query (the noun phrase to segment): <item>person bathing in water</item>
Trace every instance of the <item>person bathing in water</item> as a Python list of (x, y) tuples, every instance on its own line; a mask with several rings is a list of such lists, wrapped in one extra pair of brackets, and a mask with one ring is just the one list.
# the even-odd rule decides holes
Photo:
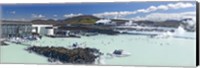
[[(74, 43), (73, 42), (72, 47), (76, 48), (79, 47), (85, 48), (86, 47), (86, 43), (85, 42), (80, 44), (79, 45), (76, 41), (76, 43)], [(81, 47), (81, 45), (82, 45), (82, 46)]]
[(74, 42), (72, 46), (74, 47), (78, 47), (78, 43), (76, 42), (75, 44)]

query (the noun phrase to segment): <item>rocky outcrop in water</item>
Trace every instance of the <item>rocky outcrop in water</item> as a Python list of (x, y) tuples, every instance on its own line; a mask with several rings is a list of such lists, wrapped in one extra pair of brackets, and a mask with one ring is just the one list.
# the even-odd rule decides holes
[(0, 41), (0, 45), (3, 46), (8, 46), (8, 44), (3, 41)]
[(48, 58), (50, 58), (50, 60), (57, 61), (64, 63), (82, 64), (90, 64), (94, 63), (96, 58), (100, 56), (102, 53), (98, 51), (100, 50), (93, 48), (79, 48), (69, 49), (62, 47), (47, 47), (31, 46), (33, 47), (28, 47), (26, 50), (30, 52), (33, 52), (40, 55), (44, 56)]

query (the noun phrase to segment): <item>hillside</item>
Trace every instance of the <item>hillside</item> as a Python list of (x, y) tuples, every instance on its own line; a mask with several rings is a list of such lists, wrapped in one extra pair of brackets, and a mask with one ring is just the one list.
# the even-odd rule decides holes
[[(96, 24), (94, 23), (98, 20), (100, 20), (100, 18), (90, 15), (81, 15), (83, 16), (78, 16), (69, 18), (62, 20), (58, 20), (56, 21), (51, 19), (47, 20), (36, 20), (30, 21), (34, 24), (49, 24), (58, 25), (73, 24), (85, 24), (89, 25)], [(192, 32), (193, 30), (194, 32), (195, 27), (188, 27), (187, 26), (187, 24), (185, 24), (181, 21), (173, 20), (169, 20), (161, 22), (157, 22), (145, 20), (142, 20), (138, 21), (133, 21), (133, 23), (135, 23), (141, 26), (147, 26), (162, 27), (172, 27), (176, 28), (180, 26), (180, 25), (184, 25), (185, 29), (187, 27), (187, 29), (190, 30), (190, 28), (193, 28)], [(127, 22), (129, 21), (127, 20), (115, 19), (111, 19), (112, 22), (116, 22), (117, 25), (122, 25), (126, 23)]]
[(43, 20), (37, 19), (39, 20), (32, 20), (31, 23), (34, 24), (56, 24), (58, 22), (52, 19), (47, 20)]
[(94, 16), (88, 15), (81, 15), (83, 16), (78, 16), (70, 18), (69, 18), (62, 20), (57, 20), (57, 21), (52, 19), (46, 20), (36, 19), (38, 20), (32, 20), (31, 23), (36, 24), (52, 24), (57, 25), (61, 24), (59, 25), (68, 24), (95, 24), (96, 21), (100, 19), (100, 18)]
[(166, 20), (168, 21), (158, 22), (151, 21), (145, 20), (141, 20), (143, 21), (136, 21), (134, 22), (140, 25), (149, 26), (162, 27), (178, 27), (181, 23), (181, 21), (170, 21)]
[(95, 24), (96, 21), (100, 19), (100, 18), (94, 16), (88, 15), (81, 15), (83, 16), (71, 17), (73, 18), (68, 18), (62, 21), (60, 21), (61, 23), (72, 24)]

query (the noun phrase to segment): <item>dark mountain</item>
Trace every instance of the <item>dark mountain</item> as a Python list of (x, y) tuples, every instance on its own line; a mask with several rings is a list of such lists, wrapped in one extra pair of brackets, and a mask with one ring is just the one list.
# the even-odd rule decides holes
[(57, 22), (56, 21), (52, 19), (46, 20), (36, 19), (38, 20), (32, 20), (31, 23), (34, 24), (56, 24)]
[(163, 22), (156, 22), (154, 26), (158, 26), (167, 27), (179, 27), (180, 26), (182, 22), (177, 20), (167, 20)]
[[(30, 22), (26, 22), (20, 21), (22, 22), (16, 21), (3, 21), (4, 24), (15, 23), (20, 22), (18, 23), (26, 24), (30, 23), (35, 24), (50, 24), (58, 26), (60, 26), (68, 24), (77, 25), (75, 24), (82, 25), (90, 25), (95, 24), (96, 21), (102, 19), (91, 15), (80, 15), (82, 16), (78, 16), (69, 18), (62, 20), (63, 19), (59, 20), (55, 20), (51, 19), (47, 20), (37, 19), (38, 20), (33, 20)], [(145, 20), (135, 21), (133, 20), (132, 22), (141, 26), (146, 26), (161, 27), (170, 27), (179, 28), (177, 27), (182, 26), (188, 31), (195, 31), (196, 28), (195, 25), (189, 25), (188, 23), (184, 23), (184, 21), (190, 20), (192, 19), (185, 19), (181, 20), (168, 20), (160, 22)], [(111, 21), (117, 23), (117, 25), (122, 25), (129, 21), (130, 20), (116, 19), (111, 19)], [(100, 27), (103, 28), (107, 28), (105, 27)], [(97, 27), (96, 25), (95, 27)]]
[(31, 23), (36, 24), (52, 24), (57, 25), (70, 24), (94, 24), (97, 20), (101, 19), (99, 18), (94, 16), (88, 15), (81, 15), (83, 16), (78, 16), (70, 18), (69, 18), (62, 20), (52, 20), (54, 19), (44, 20), (39, 19), (35, 20), (32, 20)]
[(161, 27), (178, 27), (181, 23), (181, 21), (177, 21), (173, 20), (175, 21), (169, 20), (161, 22), (158, 22), (146, 20), (142, 20), (140, 21), (132, 21), (135, 23), (142, 26), (148, 26)]
[[(57, 25), (72, 24), (85, 24), (89, 25), (91, 24), (95, 24), (96, 21), (102, 19), (91, 15), (80, 15), (82, 16), (78, 16), (69, 18), (62, 20), (58, 20), (56, 21), (52, 19), (46, 20), (33, 20), (32, 23), (37, 24), (52, 24)], [(164, 27), (175, 27), (175, 28), (181, 25), (182, 23), (183, 25), (182, 21), (174, 20), (167, 20), (162, 22), (158, 22), (146, 20), (142, 20), (138, 21), (134, 21), (132, 22), (142, 26), (149, 26)], [(130, 20), (115, 19), (110, 19), (113, 21), (111, 22), (115, 22), (118, 24), (116, 25), (120, 25), (124, 24)]]
[(96, 21), (100, 19), (100, 18), (94, 16), (88, 15), (81, 15), (83, 16), (78, 16), (70, 18), (64, 19), (66, 20), (61, 21), (61, 23), (72, 24), (95, 24)]

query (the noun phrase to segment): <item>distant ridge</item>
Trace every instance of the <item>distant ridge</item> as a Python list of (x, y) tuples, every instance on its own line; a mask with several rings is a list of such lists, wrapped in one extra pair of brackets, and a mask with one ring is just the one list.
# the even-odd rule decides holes
[(62, 22), (60, 23), (71, 24), (95, 24), (96, 21), (100, 19), (100, 18), (90, 15), (80, 15), (82, 16), (78, 16), (65, 19), (59, 22)]
[[(39, 19), (30, 21), (7, 21), (3, 20), (3, 23), (8, 24), (8, 23), (15, 24), (19, 23), (24, 24), (46, 24), (59, 25), (74, 24), (79, 24), (90, 25), (95, 24), (95, 22), (103, 18), (99, 18), (91, 15), (80, 15), (82, 16), (78, 16), (65, 19), (57, 20), (50, 19), (46, 20)], [(178, 21), (180, 20), (173, 20), (159, 21), (155, 22), (157, 21), (142, 20), (136, 21), (132, 20), (132, 22), (137, 24), (141, 26), (145, 26), (160, 27), (168, 27), (177, 28), (181, 25), (188, 31), (196, 31), (195, 28), (197, 27), (189, 26), (187, 25), (189, 24), (183, 23), (184, 19), (185, 20), (184, 18), (183, 21), (182, 20)], [(129, 21), (130, 20), (116, 19), (110, 19), (111, 21), (116, 23), (118, 25), (122, 25)]]

